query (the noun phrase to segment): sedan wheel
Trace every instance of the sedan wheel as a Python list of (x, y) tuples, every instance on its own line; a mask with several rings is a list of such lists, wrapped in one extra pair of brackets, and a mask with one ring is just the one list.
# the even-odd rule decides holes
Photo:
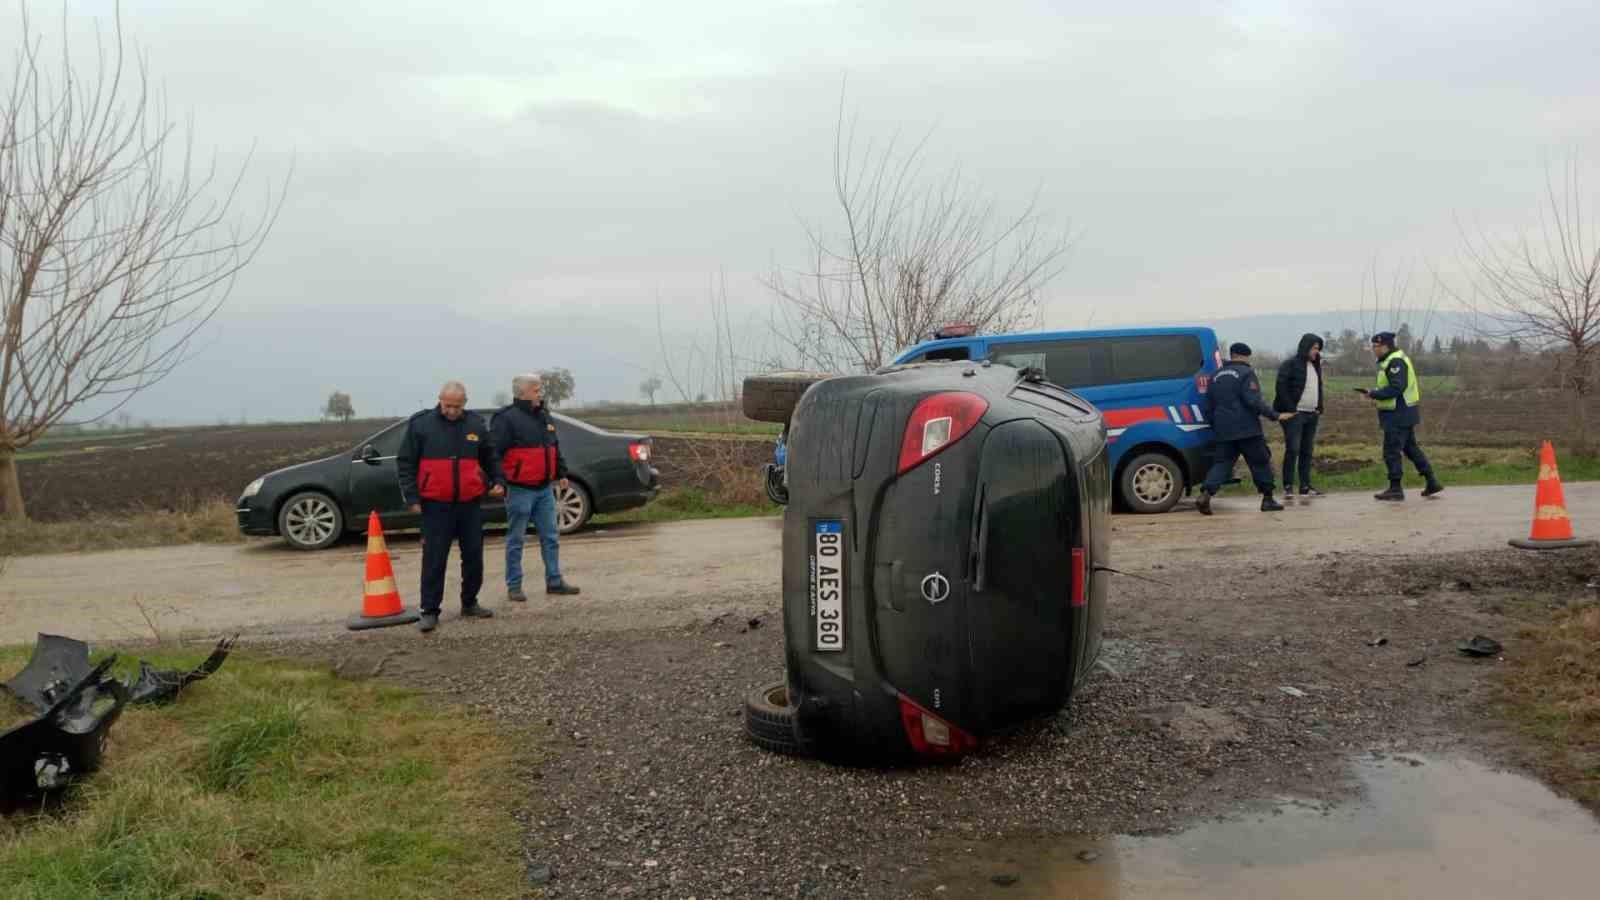
[(558, 532), (563, 535), (573, 533), (586, 524), (591, 515), (592, 505), (588, 494), (581, 485), (570, 481), (565, 489), (558, 484), (555, 488), (555, 496), (558, 520)]
[(289, 545), (297, 549), (306, 550), (322, 549), (331, 545), (342, 536), (344, 528), (342, 512), (334, 501), (326, 495), (318, 492), (304, 492), (291, 497), (284, 503), (279, 515), (279, 531)]

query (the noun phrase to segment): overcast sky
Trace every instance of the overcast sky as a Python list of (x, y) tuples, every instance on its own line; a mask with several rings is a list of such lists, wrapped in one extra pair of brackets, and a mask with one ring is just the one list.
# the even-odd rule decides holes
[[(123, 17), (177, 113), (193, 116), (199, 145), (231, 164), (256, 145), (246, 213), (296, 166), (280, 221), (194, 360), (130, 406), (135, 417), (174, 421), (311, 417), (332, 388), (349, 391), (360, 414), (403, 414), (430, 402), (441, 380), (458, 376), (484, 404), (519, 370), (564, 365), (577, 376), (578, 400), (629, 399), (659, 360), (656, 300), (691, 317), (667, 327), (667, 345), (678, 349), (704, 325), (710, 284), (724, 278), (736, 321), (753, 346), (773, 301), (758, 280), (774, 266), (805, 265), (804, 221), (830, 223), (832, 131), (843, 78), (864, 137), (935, 128), (927, 157), (934, 170), (957, 163), (1007, 210), (1038, 188), (1047, 222), (1077, 235), (1046, 305), (1046, 325), (1069, 327), (1353, 307), (1370, 264), (1425, 260), (1453, 268), (1458, 215), (1507, 232), (1535, 222), (1545, 160), (1577, 150), (1600, 160), (1600, 5), (1592, 2), (1078, 3), (932, 0), (621, 3), (570, 0), (446, 2), (129, 2)], [(70, 26), (110, 21), (111, 3), (68, 1)], [(47, 40), (61, 33), (60, 1), (27, 3)], [(10, 57), (19, 23), (16, 1), (0, 4), (0, 43)]]

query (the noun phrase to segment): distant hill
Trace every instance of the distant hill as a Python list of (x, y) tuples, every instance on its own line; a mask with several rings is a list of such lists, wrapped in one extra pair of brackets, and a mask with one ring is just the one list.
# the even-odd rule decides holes
[(1436, 336), (1446, 343), (1456, 336), (1468, 337), (1474, 333), (1469, 316), (1459, 311), (1439, 311), (1413, 310), (1403, 311), (1388, 321), (1388, 315), (1375, 329), (1373, 312), (1352, 309), (1299, 313), (1268, 314), (1209, 320), (1198, 319), (1153, 321), (1139, 324), (1148, 326), (1201, 324), (1211, 327), (1223, 342), (1243, 341), (1259, 352), (1267, 352), (1280, 355), (1293, 351), (1303, 333), (1316, 333), (1326, 338), (1348, 328), (1365, 337), (1379, 330), (1398, 330), (1401, 324), (1409, 323), (1412, 333), (1430, 340)]

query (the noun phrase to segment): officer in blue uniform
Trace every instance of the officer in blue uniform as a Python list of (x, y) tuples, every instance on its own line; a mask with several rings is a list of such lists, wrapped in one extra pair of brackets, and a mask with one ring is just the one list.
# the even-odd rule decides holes
[(1202, 402), (1206, 417), (1211, 422), (1215, 443), (1215, 458), (1197, 499), (1197, 507), (1203, 515), (1212, 515), (1211, 499), (1230, 476), (1239, 456), (1243, 454), (1249, 466), (1255, 486), (1262, 496), (1261, 508), (1262, 512), (1281, 511), (1284, 507), (1273, 498), (1274, 486), (1270, 452), (1259, 420), (1264, 419), (1282, 421), (1293, 417), (1293, 413), (1277, 413), (1263, 400), (1258, 377), (1249, 363), (1251, 348), (1242, 342), (1230, 345), (1230, 360), (1213, 378)]
[(1410, 460), (1427, 482), (1422, 495), (1429, 499), (1444, 490), (1417, 441), (1414, 431), (1421, 419), (1421, 391), (1414, 365), (1407, 355), (1396, 347), (1396, 335), (1391, 332), (1381, 332), (1371, 337), (1372, 348), (1377, 361), (1377, 378), (1375, 389), (1356, 389), (1374, 400), (1384, 438), (1383, 455), (1389, 481), (1388, 489), (1373, 496), (1379, 501), (1404, 502), (1402, 455)]

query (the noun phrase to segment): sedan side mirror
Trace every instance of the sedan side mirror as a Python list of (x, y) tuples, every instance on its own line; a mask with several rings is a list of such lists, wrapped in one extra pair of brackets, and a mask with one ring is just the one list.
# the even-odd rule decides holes
[(370, 465), (377, 465), (382, 456), (376, 448), (369, 444), (362, 447), (357, 458)]

